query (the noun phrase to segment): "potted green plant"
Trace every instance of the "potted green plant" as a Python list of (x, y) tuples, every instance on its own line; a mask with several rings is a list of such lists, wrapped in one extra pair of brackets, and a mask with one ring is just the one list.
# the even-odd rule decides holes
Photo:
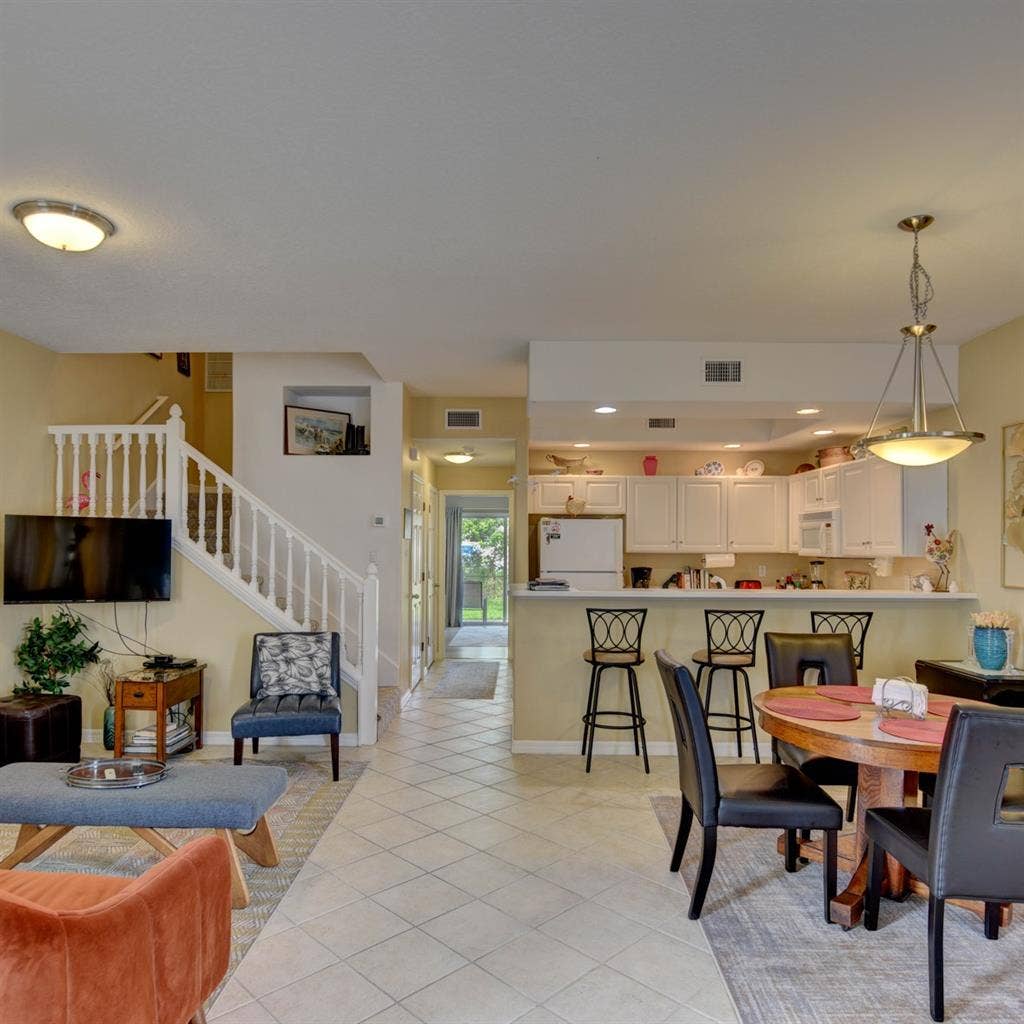
[(99, 642), (90, 643), (85, 638), (88, 629), (81, 618), (65, 610), (54, 613), (49, 625), (44, 625), (38, 616), (26, 625), (22, 642), (15, 650), (16, 663), (25, 677), (23, 684), (15, 688), (14, 693), (20, 696), (61, 695), (71, 682), (71, 677), (99, 660)]

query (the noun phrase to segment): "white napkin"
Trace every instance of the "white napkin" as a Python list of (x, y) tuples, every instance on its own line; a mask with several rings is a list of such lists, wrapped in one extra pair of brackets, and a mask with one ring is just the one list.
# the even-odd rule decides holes
[(876, 678), (872, 691), (872, 703), (887, 710), (896, 710), (908, 712), (915, 718), (924, 720), (927, 714), (928, 700), (928, 688), (905, 677), (889, 678)]

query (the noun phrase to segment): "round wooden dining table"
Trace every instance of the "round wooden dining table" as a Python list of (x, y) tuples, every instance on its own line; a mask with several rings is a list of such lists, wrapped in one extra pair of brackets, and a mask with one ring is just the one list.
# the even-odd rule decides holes
[[(849, 885), (832, 900), (832, 921), (849, 929), (861, 920), (867, 881), (867, 842), (864, 817), (868, 808), (903, 806), (908, 796), (916, 800), (918, 772), (938, 772), (941, 745), (905, 739), (880, 731), (879, 723), (887, 717), (910, 717), (901, 713), (884, 713), (873, 704), (841, 704), (860, 712), (856, 719), (839, 721), (810, 720), (787, 715), (771, 709), (774, 699), (798, 697), (833, 703), (833, 699), (817, 694), (814, 686), (776, 687), (753, 696), (761, 727), (771, 736), (814, 753), (857, 763), (858, 769), (856, 829), (840, 836), (838, 846), (838, 868), (851, 874)], [(883, 890), (892, 898), (903, 898), (909, 891), (926, 894), (927, 887), (912, 876), (893, 858), (889, 856)], [(818, 840), (800, 839), (799, 857), (820, 862), (822, 858), (821, 844)], [(984, 905), (950, 900), (981, 915)], [(958, 704), (987, 706), (975, 701), (962, 700)], [(1003, 923), (1009, 923), (1009, 908), (1003, 910)], [(785, 853), (784, 836), (779, 841), (779, 853)], [(928, 715), (941, 722), (941, 717)]]

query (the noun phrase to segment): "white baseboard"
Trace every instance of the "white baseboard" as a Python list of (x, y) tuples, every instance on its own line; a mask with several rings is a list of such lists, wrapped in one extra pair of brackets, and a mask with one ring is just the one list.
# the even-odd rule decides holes
[[(580, 740), (513, 740), (511, 746), (512, 753), (547, 755), (580, 755)], [(594, 756), (621, 755), (636, 756), (634, 746), (631, 741), (594, 741)], [(647, 746), (649, 756), (676, 756), (677, 752), (675, 741), (648, 741)], [(714, 745), (714, 751), (717, 757), (735, 757), (735, 743), (722, 742)], [(752, 760), (752, 753), (746, 753), (750, 750), (749, 742), (744, 742), (745, 760)], [(762, 760), (770, 760), (770, 748), (766, 759), (762, 750)]]
[[(283, 737), (260, 737), (260, 747), (278, 746), (315, 747), (328, 747), (326, 736), (287, 736)], [(208, 731), (203, 735), (204, 743), (211, 746), (233, 746), (233, 737), (229, 731)], [(101, 743), (103, 739), (102, 729), (82, 729), (82, 741), (90, 743)], [(341, 733), (339, 740), (340, 746), (347, 747), (359, 746), (357, 733)]]

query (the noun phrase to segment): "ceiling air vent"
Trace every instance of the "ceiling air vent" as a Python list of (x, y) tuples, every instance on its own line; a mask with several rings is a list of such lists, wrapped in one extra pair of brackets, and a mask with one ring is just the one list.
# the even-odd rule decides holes
[(647, 424), (648, 429), (675, 429), (676, 425), (676, 421), (674, 417), (653, 417), (648, 419)]
[(738, 360), (720, 360), (704, 359), (702, 363), (704, 384), (735, 384), (742, 383), (742, 362)]
[(445, 429), (482, 429), (482, 411), (478, 409), (446, 409), (445, 414)]
[(231, 392), (233, 380), (233, 358), (232, 353), (207, 353), (205, 360), (205, 391), (210, 392)]

